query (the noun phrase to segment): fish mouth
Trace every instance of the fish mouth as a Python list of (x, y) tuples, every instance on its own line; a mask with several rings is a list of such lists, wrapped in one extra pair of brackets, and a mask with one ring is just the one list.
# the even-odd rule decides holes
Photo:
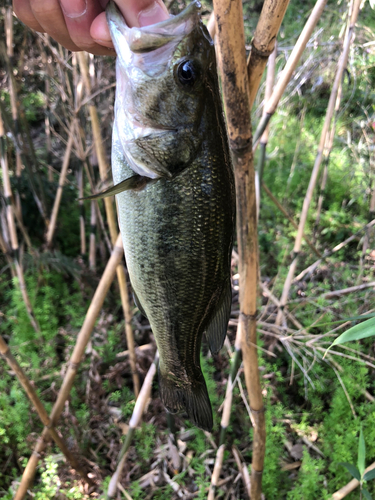
[(164, 21), (140, 28), (136, 27), (130, 28), (113, 0), (110, 1), (106, 9), (106, 15), (112, 38), (117, 49), (116, 40), (125, 38), (129, 48), (134, 53), (146, 53), (162, 47), (170, 42), (177, 41), (181, 39), (192, 31), (199, 21), (199, 14), (201, 7), (200, 1), (195, 0), (176, 16), (172, 16)]

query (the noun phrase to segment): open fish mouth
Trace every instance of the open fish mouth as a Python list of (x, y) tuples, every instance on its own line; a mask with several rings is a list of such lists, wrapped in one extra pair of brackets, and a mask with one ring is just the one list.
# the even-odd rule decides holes
[(109, 25), (112, 37), (116, 46), (116, 40), (125, 39), (130, 50), (134, 53), (146, 53), (162, 47), (171, 42), (177, 42), (190, 33), (198, 23), (201, 6), (199, 1), (195, 0), (185, 8), (182, 12), (175, 16), (171, 16), (167, 20), (151, 25), (140, 28), (138, 27), (129, 28), (115, 3), (111, 0), (106, 9), (107, 20)]

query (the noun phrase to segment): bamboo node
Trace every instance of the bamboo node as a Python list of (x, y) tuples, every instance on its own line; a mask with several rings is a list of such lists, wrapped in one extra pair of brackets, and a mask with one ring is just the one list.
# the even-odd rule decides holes
[(262, 407), (262, 408), (258, 410), (254, 410), (254, 409), (250, 407), (251, 412), (257, 414), (265, 413), (266, 410), (265, 407)]
[(258, 49), (253, 43), (251, 47), (251, 51), (249, 57), (253, 52), (260, 58), (268, 59), (269, 55), (270, 56), (274, 49), (276, 39), (276, 35), (270, 41), (268, 47), (273, 47), (266, 50), (262, 49)]
[(246, 323), (246, 321), (255, 321), (257, 319), (258, 311), (257, 311), (253, 314), (246, 314), (242, 312), (240, 312), (240, 317), (242, 317)]
[(69, 362), (69, 367), (74, 370), (77, 370), (79, 366), (79, 363)]

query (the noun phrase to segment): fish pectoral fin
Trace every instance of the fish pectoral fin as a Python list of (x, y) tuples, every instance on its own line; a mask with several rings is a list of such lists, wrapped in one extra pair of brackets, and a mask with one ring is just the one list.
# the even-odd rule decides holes
[(161, 399), (168, 412), (173, 414), (180, 413), (185, 410), (190, 420), (197, 426), (209, 432), (212, 432), (213, 422), (212, 409), (205, 381), (202, 373), (198, 381), (193, 381), (188, 385), (181, 382), (175, 381), (162, 373), (159, 365), (159, 383)]
[(215, 309), (211, 320), (206, 331), (206, 335), (211, 353), (216, 354), (220, 351), (224, 343), (231, 311), (232, 297), (232, 293), (230, 279), (224, 287), (216, 309)]
[(153, 180), (137, 174), (127, 179), (100, 193), (95, 194), (84, 198), (79, 198), (79, 200), (94, 200), (103, 198), (111, 196), (118, 194), (127, 190), (139, 190), (146, 186), (146, 184)]
[(147, 317), (147, 316), (144, 310), (144, 309), (141, 304), (139, 299), (134, 290), (133, 291), (133, 296), (134, 302), (137, 307), (141, 313), (146, 319)]

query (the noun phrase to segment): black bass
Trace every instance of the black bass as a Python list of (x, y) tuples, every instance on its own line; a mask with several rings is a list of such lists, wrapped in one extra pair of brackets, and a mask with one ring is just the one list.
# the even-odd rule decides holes
[(203, 429), (212, 430), (212, 410), (200, 362), (201, 337), (205, 331), (211, 352), (217, 353), (223, 345), (231, 308), (230, 262), (235, 220), (235, 193), (234, 180), (220, 96), (213, 43), (199, 16), (200, 4), (196, 0), (178, 15), (160, 23), (141, 28), (129, 28), (113, 1), (107, 8), (107, 18), (117, 55), (116, 72), (117, 81), (112, 150), (112, 169), (115, 186), (105, 194), (117, 194), (119, 220), (129, 274), (137, 306), (149, 320), (159, 352), (159, 382), (161, 398), (167, 410), (172, 413), (187, 412), (190, 420)]

